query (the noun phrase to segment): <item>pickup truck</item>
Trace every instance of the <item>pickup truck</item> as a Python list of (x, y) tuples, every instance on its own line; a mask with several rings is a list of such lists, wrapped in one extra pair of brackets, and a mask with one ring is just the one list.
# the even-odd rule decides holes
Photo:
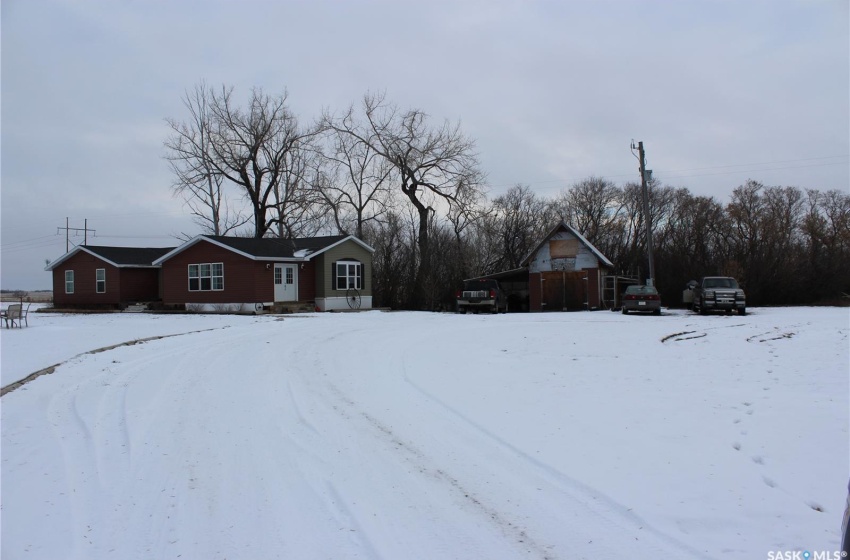
[(457, 312), (462, 314), (468, 311), (488, 311), (495, 314), (501, 311), (507, 313), (507, 298), (498, 281), (490, 279), (479, 279), (477, 280), (468, 280), (464, 282), (463, 289), (456, 292), (456, 300)]
[(691, 299), (692, 309), (703, 315), (717, 310), (730, 312), (736, 310), (739, 315), (746, 315), (746, 298), (744, 290), (740, 288), (736, 280), (731, 277), (712, 276), (704, 277), (699, 283), (691, 281), (688, 286), (691, 292), (690, 296), (686, 293), (685, 300)]

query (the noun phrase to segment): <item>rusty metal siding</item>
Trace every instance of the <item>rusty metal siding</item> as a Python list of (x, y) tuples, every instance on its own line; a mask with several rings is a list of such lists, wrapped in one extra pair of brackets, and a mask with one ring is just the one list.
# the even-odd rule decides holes
[[(273, 266), (266, 267), (267, 262), (250, 259), (206, 241), (202, 240), (162, 263), (163, 292), (162, 299), (165, 304), (199, 303), (256, 303), (273, 301)], [(188, 291), (188, 265), (203, 263), (223, 263), (224, 289), (216, 291)]]

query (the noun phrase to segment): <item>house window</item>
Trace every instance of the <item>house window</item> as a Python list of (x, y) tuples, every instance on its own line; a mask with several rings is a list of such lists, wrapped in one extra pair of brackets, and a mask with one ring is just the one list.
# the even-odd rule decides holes
[(74, 294), (74, 270), (65, 270), (65, 294)]
[(362, 263), (355, 261), (336, 261), (336, 284), (335, 288), (338, 290), (344, 290), (352, 288), (362, 289)]
[(202, 263), (188, 265), (188, 287), (189, 291), (220, 291), (224, 289), (224, 284), (223, 263)]
[(96, 293), (106, 293), (106, 278), (105, 269), (96, 269)]

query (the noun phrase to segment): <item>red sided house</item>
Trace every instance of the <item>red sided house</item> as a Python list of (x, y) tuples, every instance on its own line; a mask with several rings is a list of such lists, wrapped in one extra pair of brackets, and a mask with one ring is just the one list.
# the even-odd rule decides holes
[(291, 239), (267, 238), (249, 238), (200, 235), (161, 256), (152, 263), (162, 268), (162, 302), (167, 305), (181, 305), (202, 310), (260, 311), (278, 303), (297, 302), (314, 304), (321, 311), (354, 308), (372, 308), (372, 248), (354, 236), (333, 236)]
[(139, 248), (92, 246), (82, 245), (73, 249), (46, 267), (53, 274), (53, 297), (55, 307), (121, 308), (131, 303), (155, 301), (160, 299), (160, 268), (152, 262), (170, 252), (174, 248)]
[(614, 266), (604, 255), (576, 230), (565, 222), (561, 222), (538, 244), (524, 260), (521, 265), (528, 270), (529, 307), (531, 311), (595, 309), (601, 309), (603, 305), (603, 289), (605, 277), (613, 271)]

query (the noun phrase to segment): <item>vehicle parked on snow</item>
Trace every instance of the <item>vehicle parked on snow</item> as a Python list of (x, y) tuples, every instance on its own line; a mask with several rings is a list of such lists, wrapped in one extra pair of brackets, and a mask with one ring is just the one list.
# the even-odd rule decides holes
[(703, 278), (699, 283), (690, 283), (692, 294), (691, 309), (703, 315), (713, 311), (723, 311), (730, 312), (735, 310), (741, 315), (746, 315), (746, 298), (745, 293), (736, 280), (731, 277), (712, 276)]
[(627, 314), (630, 312), (651, 312), (656, 315), (660, 315), (661, 303), (660, 295), (656, 288), (652, 286), (636, 285), (628, 286), (621, 299), (622, 303), (622, 313)]
[(488, 311), (495, 314), (500, 311), (506, 313), (508, 307), (506, 294), (502, 289), (498, 281), (491, 279), (479, 279), (477, 280), (468, 280), (464, 282), (463, 289), (456, 292), (457, 312), (462, 314), (468, 311)]

